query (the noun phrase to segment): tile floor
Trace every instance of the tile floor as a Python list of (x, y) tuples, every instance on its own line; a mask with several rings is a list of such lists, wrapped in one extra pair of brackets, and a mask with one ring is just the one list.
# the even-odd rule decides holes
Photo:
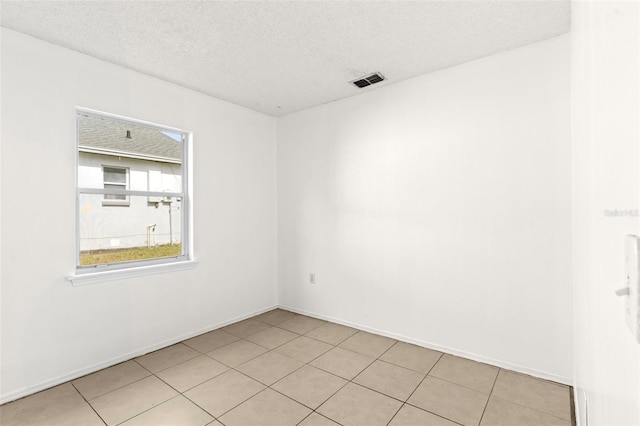
[(7, 404), (0, 407), (0, 422), (3, 426), (18, 425), (171, 425), (279, 426), (380, 425), (457, 425), (572, 425), (569, 387), (401, 342), (340, 325), (277, 309), (199, 336)]

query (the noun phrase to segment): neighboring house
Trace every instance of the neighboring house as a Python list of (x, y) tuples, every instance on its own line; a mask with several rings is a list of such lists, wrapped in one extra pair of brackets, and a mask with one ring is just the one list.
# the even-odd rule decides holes
[[(82, 188), (105, 188), (167, 192), (181, 192), (182, 145), (179, 133), (175, 135), (139, 125), (87, 115), (78, 114), (79, 153), (78, 186)], [(181, 200), (169, 197), (128, 196), (124, 195), (92, 195), (82, 194), (80, 198), (80, 252), (123, 248), (155, 246), (181, 242)]]

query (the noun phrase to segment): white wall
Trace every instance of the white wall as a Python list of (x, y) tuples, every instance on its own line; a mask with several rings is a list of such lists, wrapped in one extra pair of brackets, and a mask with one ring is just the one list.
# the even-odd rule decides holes
[[(403, 339), (571, 384), (572, 370), (571, 193), (570, 111), (569, 104), (569, 36), (563, 36), (393, 85), (281, 118), (278, 126), (279, 292), (281, 305), (396, 336)], [(316, 285), (306, 284), (308, 272), (316, 272)]]
[[(210, 97), (7, 30), (2, 28), (2, 157), (1, 161), (2, 249), (2, 334), (1, 399), (7, 400), (228, 322), (276, 304), (276, 250), (275, 119)], [(64, 278), (75, 269), (75, 110), (76, 105), (193, 131), (194, 211), (196, 269), (75, 288)]]
[[(575, 310), (575, 380), (579, 425), (640, 425), (640, 346), (625, 326), (624, 299), (613, 292), (625, 285), (624, 254), (625, 234), (640, 234), (640, 221), (638, 217), (640, 184), (639, 151), (640, 133), (640, 4), (636, 2), (621, 2), (577, 1), (572, 4), (572, 74), (573, 158), (573, 223)], [(605, 216), (605, 210), (628, 212), (631, 216)]]

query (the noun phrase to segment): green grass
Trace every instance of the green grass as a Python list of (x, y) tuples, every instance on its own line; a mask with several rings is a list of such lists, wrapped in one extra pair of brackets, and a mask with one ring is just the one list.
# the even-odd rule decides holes
[(153, 248), (140, 247), (124, 249), (111, 250), (89, 251), (80, 253), (80, 262), (81, 266), (118, 263), (130, 261), (179, 256), (181, 253), (181, 244), (175, 244), (173, 245), (166, 245), (151, 247)]

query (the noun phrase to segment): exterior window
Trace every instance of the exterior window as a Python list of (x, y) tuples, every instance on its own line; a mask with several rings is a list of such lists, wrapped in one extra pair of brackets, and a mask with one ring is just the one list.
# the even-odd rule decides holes
[(187, 149), (189, 134), (180, 130), (110, 115), (80, 110), (77, 113), (77, 146), (78, 150), (77, 189), (77, 251), (76, 274), (114, 270), (192, 259), (189, 250), (188, 178)]
[[(111, 189), (128, 190), (128, 168), (104, 166), (102, 168), (103, 173), (104, 189)], [(120, 205), (129, 206), (128, 198), (126, 195), (118, 194), (104, 194), (103, 205)]]

